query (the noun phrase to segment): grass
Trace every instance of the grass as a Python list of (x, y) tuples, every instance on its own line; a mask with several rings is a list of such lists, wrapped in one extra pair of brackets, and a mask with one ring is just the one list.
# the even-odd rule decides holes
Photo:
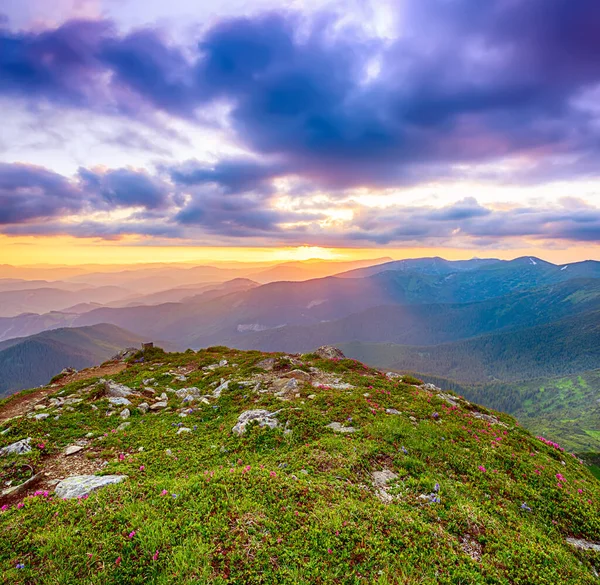
[[(133, 407), (128, 429), (112, 432), (121, 421), (105, 415), (109, 403), (89, 380), (65, 387), (63, 397), (77, 393), (85, 400), (42, 422), (24, 418), (11, 421), (9, 434), (0, 436), (0, 447), (29, 435), (36, 448), (30, 454), (2, 459), (2, 465), (26, 462), (40, 470), (66, 446), (92, 432), (85, 456), (107, 461), (102, 473), (127, 474), (128, 480), (92, 493), (88, 499), (63, 501), (50, 494), (24, 498), (22, 508), (13, 504), (0, 515), (0, 578), (3, 583), (68, 584), (192, 584), (363, 584), (584, 584), (597, 582), (593, 571), (600, 568), (600, 554), (575, 550), (565, 542), (567, 535), (600, 541), (600, 485), (580, 461), (534, 438), (509, 416), (497, 414), (499, 425), (473, 416), (474, 406), (453, 407), (435, 394), (400, 380), (390, 380), (352, 360), (328, 361), (308, 354), (299, 365), (276, 353), (281, 372), (296, 367), (334, 374), (355, 387), (346, 391), (300, 384), (299, 396), (283, 402), (270, 392), (258, 393), (238, 383), (264, 374), (256, 365), (266, 355), (218, 348), (170, 355), (154, 352), (114, 378), (135, 389), (152, 377), (157, 391), (195, 386), (209, 393), (222, 378), (230, 380), (230, 387), (208, 405), (198, 405), (185, 417), (180, 417), (181, 401), (169, 392), (169, 411), (142, 415)], [(253, 426), (241, 437), (230, 432), (241, 412), (258, 408), (279, 411), (280, 426), (274, 430)], [(387, 490), (395, 498), (388, 505), (378, 499), (370, 473), (388, 468), (398, 475)], [(356, 434), (341, 435), (325, 427), (334, 420), (357, 428)], [(194, 366), (185, 382), (173, 381), (169, 369)], [(223, 358), (229, 361), (225, 367), (203, 371)], [(177, 436), (180, 423), (193, 430)], [(440, 503), (429, 503), (431, 493), (438, 493)], [(386, 414), (387, 407), (399, 410), (401, 415)]]

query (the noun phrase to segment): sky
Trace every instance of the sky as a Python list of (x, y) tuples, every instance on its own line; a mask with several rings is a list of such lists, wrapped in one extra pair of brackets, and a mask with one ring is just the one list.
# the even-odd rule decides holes
[(600, 3), (596, 0), (350, 0), (245, 1), (147, 0), (0, 0), (0, 263), (142, 262), (147, 261), (302, 259), (310, 255), (326, 258), (437, 255), (450, 257), (537, 255), (561, 263), (600, 256)]

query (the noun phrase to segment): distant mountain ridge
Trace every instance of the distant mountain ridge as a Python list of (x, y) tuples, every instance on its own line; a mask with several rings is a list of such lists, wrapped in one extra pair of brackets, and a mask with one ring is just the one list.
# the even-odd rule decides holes
[(100, 324), (89, 327), (58, 329), (41, 333), (30, 337), (14, 339), (0, 343), (0, 396), (22, 389), (36, 386), (47, 383), (55, 375), (67, 367), (79, 369), (97, 365), (113, 356), (124, 348), (139, 345), (143, 338), (112, 325)]

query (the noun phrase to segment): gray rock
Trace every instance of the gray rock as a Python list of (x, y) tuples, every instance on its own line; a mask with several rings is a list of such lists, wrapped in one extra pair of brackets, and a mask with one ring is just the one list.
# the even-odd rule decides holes
[(293, 378), (282, 378), (273, 381), (272, 385), (275, 395), (280, 396), (284, 396), (287, 394), (296, 393), (299, 387), (298, 379)]
[(34, 406), (34, 410), (43, 410), (47, 408), (46, 405), (40, 404)]
[(0, 432), (0, 435), (5, 435), (9, 433), (11, 429), (11, 427), (7, 427), (7, 428)]
[(119, 416), (124, 420), (129, 418), (131, 414), (130, 410), (126, 408), (120, 412)]
[(394, 415), (398, 415), (402, 414), (401, 412), (393, 408), (388, 408), (384, 411), (388, 414)]
[(201, 391), (196, 387), (191, 387), (189, 388), (185, 388), (175, 391), (176, 396), (181, 399), (185, 401), (192, 401), (198, 398), (202, 395)]
[(232, 432), (239, 435), (244, 434), (246, 430), (246, 426), (251, 423), (256, 422), (261, 428), (266, 426), (272, 429), (276, 428), (279, 424), (278, 421), (274, 418), (279, 412), (270, 413), (267, 410), (259, 409), (246, 411), (239, 415), (236, 425), (232, 428)]
[(393, 379), (402, 378), (402, 374), (401, 374), (394, 372), (386, 372), (385, 376), (389, 379), (391, 380)]
[(286, 373), (282, 375), (283, 378), (290, 378), (306, 382), (310, 382), (311, 378), (310, 374), (300, 369), (296, 369)]
[(40, 413), (42, 414), (38, 414), (33, 417), (36, 420), (43, 420), (49, 417), (50, 415), (47, 413)]
[(140, 404), (139, 404), (137, 408), (142, 414), (146, 414), (149, 408), (149, 405), (145, 402)]
[(584, 550), (592, 550), (600, 552), (600, 542), (595, 542), (589, 541), (582, 539), (570, 538), (570, 537), (566, 539), (567, 543), (579, 549)]
[(446, 393), (439, 393), (438, 392), (437, 397), (445, 401), (449, 404), (454, 407), (458, 406), (458, 398)]
[(31, 438), (26, 438), (11, 444), (0, 449), (0, 456), (15, 454), (19, 455), (29, 453), (32, 449), (30, 445)]
[(229, 385), (229, 381), (223, 381), (213, 392), (213, 397), (218, 399), (221, 395), (222, 391), (227, 390)]
[(181, 427), (177, 430), (177, 434), (180, 435), (180, 434), (187, 433), (191, 432), (191, 429), (186, 427)]
[(131, 425), (131, 422), (122, 422), (117, 428), (118, 431), (122, 431), (124, 430)]
[(316, 395), (315, 394), (311, 394), (310, 396), (309, 394), (307, 398), (311, 400), (312, 400), (316, 399)]
[(104, 476), (84, 475), (79, 476), (72, 476), (63, 480), (56, 486), (55, 491), (57, 497), (67, 499), (77, 498), (85, 496), (94, 491), (108, 485), (119, 483), (127, 479), (127, 475), (108, 475)]
[(387, 468), (380, 471), (375, 471), (371, 474), (376, 495), (382, 502), (387, 503), (393, 502), (394, 497), (386, 491), (388, 490), (387, 484), (399, 476)]
[(84, 448), (83, 446), (77, 445), (71, 445), (66, 448), (64, 452), (65, 455), (68, 456), (75, 454), (83, 450)]
[(106, 396), (111, 397), (121, 397), (121, 398), (129, 396), (133, 394), (133, 391), (128, 387), (124, 385), (115, 382), (110, 380), (104, 382)]
[(255, 366), (264, 370), (269, 371), (273, 370), (277, 360), (274, 358), (267, 358), (260, 361)]
[(111, 397), (108, 399), (110, 403), (116, 406), (126, 406), (131, 405), (131, 401), (126, 398), (122, 397)]
[(31, 485), (41, 478), (42, 473), (37, 473), (39, 474), (34, 475), (21, 484), (4, 489), (0, 492), (0, 496), (7, 496), (12, 495), (14, 496), (26, 490)]
[(149, 407), (150, 410), (155, 411), (166, 408), (167, 406), (167, 402), (165, 401), (161, 401), (155, 403)]
[(345, 357), (342, 351), (332, 346), (326, 345), (318, 348), (314, 353), (319, 357), (323, 359), (344, 359)]
[(335, 432), (342, 433), (353, 433), (357, 431), (357, 429), (351, 426), (347, 427), (343, 426), (341, 423), (337, 422), (333, 422), (327, 425), (326, 424), (326, 428), (330, 428), (331, 429)]

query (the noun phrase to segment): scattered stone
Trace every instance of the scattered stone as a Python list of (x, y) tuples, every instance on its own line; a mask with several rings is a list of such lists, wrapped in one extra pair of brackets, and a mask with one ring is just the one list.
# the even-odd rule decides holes
[(285, 379), (287, 378), (275, 379), (272, 384), (272, 388), (276, 396), (284, 396), (288, 394), (296, 393), (298, 389), (299, 385), (298, 380), (295, 378)]
[(325, 345), (318, 348), (314, 353), (319, 357), (323, 359), (343, 359), (346, 357), (341, 350), (332, 346)]
[(131, 401), (126, 398), (122, 397), (111, 397), (108, 399), (110, 403), (116, 406), (126, 406), (131, 405)]
[(131, 425), (131, 422), (123, 422), (117, 427), (117, 431), (122, 431), (124, 430)]
[(105, 394), (109, 397), (123, 398), (133, 394), (132, 389), (124, 385), (115, 382), (111, 380), (104, 381)]
[(347, 427), (343, 426), (341, 423), (337, 422), (333, 422), (327, 425), (326, 424), (326, 428), (330, 428), (331, 429), (335, 432), (342, 433), (353, 433), (357, 431), (357, 429), (351, 426)]
[(393, 408), (388, 408), (384, 411), (388, 414), (393, 415), (400, 415), (403, 414), (399, 411)]
[(167, 401), (168, 399), (168, 395), (164, 392), (160, 394), (159, 400), (163, 401)]
[(65, 405), (71, 405), (80, 403), (84, 400), (81, 398), (70, 397), (63, 400), (62, 404)]
[(311, 378), (310, 374), (300, 369), (296, 369), (286, 373), (282, 375), (283, 378), (290, 378), (306, 382), (310, 382)]
[(222, 391), (227, 390), (229, 385), (229, 381), (222, 381), (222, 382), (213, 392), (213, 397), (217, 399), (221, 396)]
[(310, 473), (305, 469), (301, 469), (300, 472), (301, 473), (305, 475), (307, 475)]
[(33, 417), (36, 420), (43, 420), (49, 417), (50, 415), (47, 413), (40, 413), (42, 414), (38, 414)]
[(56, 486), (55, 491), (57, 497), (68, 499), (77, 498), (89, 495), (93, 491), (109, 485), (119, 483), (127, 479), (127, 475), (108, 475), (104, 476), (84, 475), (79, 476), (72, 476), (63, 480)]
[(119, 415), (124, 420), (129, 418), (131, 414), (130, 410), (126, 408), (127, 409), (122, 410)]
[(391, 380), (393, 379), (402, 378), (402, 374), (396, 373), (397, 372), (393, 372), (389, 371), (391, 372), (386, 372), (385, 376), (389, 379)]
[(177, 430), (177, 434), (179, 435), (183, 433), (187, 433), (191, 432), (191, 429), (186, 427), (181, 427)]
[(43, 410), (47, 408), (46, 405), (40, 404), (34, 406), (34, 410)]
[(375, 471), (371, 474), (377, 497), (384, 503), (389, 503), (393, 501), (394, 497), (387, 492), (388, 488), (387, 484), (392, 480), (397, 479), (398, 475), (388, 469), (384, 469), (380, 471)]
[(492, 415), (481, 413), (477, 411), (472, 411), (471, 416), (477, 419), (484, 420), (489, 423), (501, 426), (508, 428), (508, 425), (502, 422), (496, 417)]
[(232, 428), (232, 432), (239, 435), (244, 434), (246, 430), (246, 426), (251, 423), (256, 422), (261, 427), (267, 426), (271, 429), (275, 428), (279, 425), (278, 421), (274, 418), (279, 412), (275, 412), (271, 413), (266, 410), (260, 409), (246, 411), (239, 415), (237, 424)]
[(85, 435), (86, 438), (92, 438), (94, 435), (94, 433), (92, 432), (90, 432)]
[(316, 399), (316, 395), (315, 394), (311, 394), (310, 396), (309, 394), (307, 398), (311, 400)]
[(26, 438), (11, 444), (0, 449), (0, 456), (15, 454), (19, 455), (29, 453), (32, 449), (30, 445), (31, 438)]
[(148, 379), (144, 379), (142, 382), (142, 383), (144, 386), (148, 386), (154, 382), (155, 382), (155, 378), (150, 378)]
[(11, 429), (11, 427), (7, 427), (7, 428), (0, 432), (0, 435), (5, 435), (9, 433)]
[(583, 539), (579, 539), (568, 537), (566, 540), (568, 544), (572, 545), (576, 548), (583, 550), (592, 550), (600, 552), (600, 542), (594, 542)]
[(274, 367), (277, 361), (275, 358), (267, 358), (260, 361), (255, 366), (264, 370), (269, 371), (273, 370)]
[(92, 404), (91, 407), (92, 410), (97, 411), (98, 409), (98, 407), (96, 405)]
[(146, 414), (148, 411), (149, 407), (148, 403), (144, 402), (144, 403), (139, 404), (137, 408), (142, 414)]
[(452, 406), (456, 407), (459, 406), (457, 400), (457, 398), (449, 394), (439, 392), (441, 393), (437, 393), (437, 397), (445, 401)]
[(171, 456), (172, 454), (172, 453), (171, 449), (167, 449), (166, 448), (165, 453), (167, 456)]
[(114, 415), (115, 413), (116, 412), (110, 410), (106, 412), (106, 417), (110, 417)]
[(411, 419), (411, 421), (416, 423), (417, 421), (417, 420), (414, 416), (410, 416), (409, 419), (410, 421)]
[(77, 445), (70, 445), (72, 446), (68, 446), (63, 453), (67, 456), (73, 455), (83, 450), (84, 448), (83, 446)]
[(167, 407), (167, 402), (165, 401), (159, 401), (161, 402), (157, 402), (149, 407), (150, 410), (155, 411), (162, 409)]
[(16, 486), (12, 486), (1, 491), (0, 496), (4, 497), (7, 496), (14, 496), (24, 491), (31, 485), (41, 478), (41, 474), (37, 473), (39, 474), (34, 475), (21, 484)]
[(185, 375), (179, 374), (181, 375), (175, 375), (173, 379), (174, 381), (185, 382), (187, 381), (187, 377)]

